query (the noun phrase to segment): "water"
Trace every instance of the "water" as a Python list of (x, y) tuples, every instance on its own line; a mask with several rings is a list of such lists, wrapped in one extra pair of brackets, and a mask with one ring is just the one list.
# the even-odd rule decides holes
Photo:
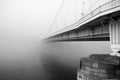
[[(47, 50), (45, 54), (44, 53), (45, 57), (43, 59), (44, 64), (47, 70), (54, 73), (51, 73), (56, 76), (58, 76), (56, 77), (60, 79), (58, 80), (76, 80), (77, 74), (76, 76), (77, 70), (78, 67), (79, 69), (79, 64), (81, 56), (82, 57), (87, 57), (91, 54), (107, 54), (111, 53), (110, 44), (110, 42), (108, 41), (84, 41), (80, 42), (63, 42), (49, 43), (47, 46), (46, 50)], [(54, 79), (57, 80), (59, 79)], [(62, 74), (64, 75), (61, 75)]]
[[(85, 57), (90, 55), (91, 54), (106, 54), (111, 52), (109, 41), (101, 41), (81, 42), (68, 42), (50, 43), (41, 43), (43, 44), (33, 41), (29, 41), (31, 42), (26, 41), (25, 43), (19, 43), (15, 44), (15, 42), (9, 44), (9, 46), (5, 46), (8, 45), (8, 44), (2, 43), (4, 46), (1, 47), (0, 62), (0, 80), (76, 80), (76, 73), (77, 69), (79, 66), (79, 62), (81, 57)], [(13, 46), (10, 46), (11, 45)], [(7, 47), (9, 48), (6, 48)]]

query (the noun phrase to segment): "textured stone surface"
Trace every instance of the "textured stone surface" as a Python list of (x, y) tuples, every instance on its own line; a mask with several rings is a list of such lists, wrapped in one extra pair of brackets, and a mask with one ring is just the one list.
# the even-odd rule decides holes
[(101, 54), (100, 55), (98, 54), (92, 54), (94, 55), (90, 55), (90, 57), (87, 57), (81, 58), (80, 66), (80, 70), (78, 71), (79, 73), (80, 78), (82, 78), (84, 80), (120, 80), (120, 59), (119, 57), (111, 56), (107, 54), (103, 54), (105, 55)]
[(98, 68), (111, 69), (118, 69), (119, 67), (120, 66), (113, 63), (102, 61), (100, 59), (100, 61), (89, 59), (91, 58), (82, 58), (81, 61), (82, 61), (82, 65), (88, 66), (91, 67)]
[(92, 56), (91, 54), (89, 58), (93, 60), (99, 61), (103, 61), (114, 64), (119, 65), (120, 63), (120, 57), (112, 56), (108, 54), (92, 54)]
[[(114, 70), (110, 69), (102, 69), (96, 68), (85, 66), (84, 66), (80, 69), (83, 70), (81, 69), (86, 70), (90, 72), (93, 72), (106, 74), (113, 74), (113, 75), (117, 73), (117, 70), (112, 69)], [(118, 72), (119, 74), (119, 71)]]

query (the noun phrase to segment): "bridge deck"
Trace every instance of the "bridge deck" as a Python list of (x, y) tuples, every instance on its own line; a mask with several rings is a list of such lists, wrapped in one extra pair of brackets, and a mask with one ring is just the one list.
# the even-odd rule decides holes
[(71, 40), (74, 39), (85, 38), (89, 38), (87, 37), (95, 38), (95, 36), (98, 37), (109, 37), (109, 34), (108, 21), (112, 18), (110, 17), (114, 18), (120, 16), (120, 0), (113, 0), (109, 2), (100, 6), (88, 14), (83, 17), (75, 23), (69, 26), (65, 27), (65, 28), (58, 31), (50, 35), (49, 38), (51, 38), (53, 40), (67, 40), (71, 38)]

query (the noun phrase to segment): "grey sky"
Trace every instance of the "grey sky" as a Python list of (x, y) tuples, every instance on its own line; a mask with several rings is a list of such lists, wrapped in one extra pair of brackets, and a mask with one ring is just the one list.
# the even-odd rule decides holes
[[(3, 63), (8, 62), (6, 63), (14, 62), (16, 63), (20, 61), (25, 62), (33, 62), (30, 60), (39, 60), (38, 56), (40, 52), (40, 39), (44, 37), (46, 34), (52, 23), (60, 5), (62, 1), (63, 0), (0, 0), (0, 64), (1, 62)], [(82, 2), (85, 1), (84, 10), (84, 12), (88, 11), (88, 10), (90, 6), (90, 0), (76, 0), (76, 4), (76, 6), (74, 2), (75, 0), (65, 0), (65, 1), (64, 5), (52, 30), (53, 31), (57, 30), (66, 26), (70, 24), (79, 19), (80, 19), (81, 15), (82, 7)], [(108, 1), (110, 0), (99, 0), (96, 4), (95, 6), (97, 7), (98, 6), (104, 2)], [(95, 4), (93, 3), (97, 0), (91, 0), (91, 4)], [(75, 17), (75, 6), (76, 8), (76, 20), (74, 19)], [(99, 5), (97, 5), (98, 3)]]
[[(18, 35), (30, 36), (38, 38), (44, 37), (46, 34), (51, 25), (54, 18), (62, 1), (63, 0), (1, 0), (0, 3), (0, 28), (1, 32), (0, 33), (5, 35), (12, 36), (12, 35), (14, 36), (15, 34)], [(52, 32), (59, 29), (71, 24), (74, 23), (75, 19), (74, 19), (76, 15), (76, 20), (80, 19), (81, 15), (82, 8), (85, 14), (88, 10), (90, 6), (90, 1), (92, 6), (96, 0), (69, 0), (65, 0), (63, 7), (60, 12), (55, 24), (52, 30), (53, 30)], [(93, 8), (95, 8), (97, 3), (102, 3), (101, 0), (95, 4)], [(103, 2), (110, 1), (108, 0), (104, 0)], [(82, 2), (85, 2), (84, 6), (82, 3)], [(83, 6), (85, 7), (83, 9), (82, 5)], [(75, 9), (76, 7), (76, 11), (75, 13)]]
[(7, 65), (9, 64), (14, 65), (11, 63), (26, 63), (24, 64), (29, 63), (37, 61), (39, 61), (40, 51), (41, 48), (40, 39), (45, 36), (53, 20), (54, 16), (55, 15), (60, 4), (60, 2), (61, 0), (24, 0), (0, 0), (0, 65), (7, 64)]
[(1, 26), (0, 28), (1, 32), (0, 30), (1, 35), (4, 34), (3, 36), (5, 37), (5, 35), (8, 36), (13, 36), (11, 35), (15, 36), (14, 35), (18, 36), (22, 35), (27, 36), (37, 37), (41, 38), (41, 37), (45, 36), (46, 33), (52, 22), (55, 15), (60, 4), (61, 0), (50, 0), (52, 1), (48, 0), (1, 0), (0, 3), (0, 26)]

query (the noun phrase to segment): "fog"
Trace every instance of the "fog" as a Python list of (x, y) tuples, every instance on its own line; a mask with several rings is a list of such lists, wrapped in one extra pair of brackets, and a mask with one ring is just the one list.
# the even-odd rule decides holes
[[(43, 75), (40, 76), (40, 71), (42, 75), (44, 73), (43, 69), (40, 69), (41, 65), (40, 59), (41, 49), (41, 38), (45, 36), (48, 29), (47, 26), (50, 25), (51, 21), (47, 21), (46, 19), (50, 17), (52, 20), (51, 15), (44, 15), (50, 12), (45, 8), (48, 8), (49, 6), (44, 7), (44, 9), (44, 11), (40, 11), (43, 9), (43, 7), (39, 6), (40, 5), (45, 5), (49, 4), (51, 2), (45, 3), (44, 0), (41, 4), (39, 0), (32, 1), (34, 0), (1, 0), (0, 3), (0, 80), (37, 80), (39, 76), (41, 78), (41, 80)], [(43, 23), (45, 23), (46, 21), (47, 25)], [(47, 0), (45, 1), (47, 2)]]
[[(5, 37), (1, 39), (0, 44), (1, 44), (0, 47), (0, 79), (3, 80), (38, 80), (36, 79), (41, 78), (40, 75), (40, 71), (42, 75), (43, 73), (44, 75), (44, 71), (41, 71), (44, 69), (40, 69), (41, 65), (40, 59), (41, 49), (41, 43), (39, 39), (38, 40), (32, 37), (27, 37), (21, 36), (17, 35), (19, 36), (15, 36), (11, 37), (13, 36), (8, 37), (4, 36)], [(5, 38), (7, 39), (4, 39)], [(3, 39), (5, 40), (2, 40)]]
[(108, 54), (112, 52), (110, 46), (110, 42), (108, 41), (78, 41), (74, 42), (76, 41), (71, 42), (67, 41), (69, 42), (58, 42), (49, 44), (48, 46), (49, 50), (48, 48), (47, 51), (52, 52), (50, 55), (54, 55), (57, 60), (60, 60), (58, 61), (65, 65), (70, 66), (75, 68), (79, 67), (79, 64), (80, 58), (85, 57), (87, 57), (91, 55), (92, 54)]
[[(56, 12), (57, 8), (57, 5), (59, 6), (59, 1), (57, 1), (53, 0), (53, 2), (49, 1), (49, 0), (12, 0), (1, 0), (0, 3), (0, 58), (0, 63), (2, 66), (7, 65), (11, 66), (23, 64), (28, 65), (36, 64), (39, 60), (40, 52), (41, 40), (46, 34), (52, 21), (51, 20), (55, 17), (53, 17)], [(52, 5), (53, 3), (54, 2), (57, 3), (53, 5)], [(48, 20), (46, 19), (51, 18)], [(53, 10), (53, 11), (50, 10), (54, 9)], [(47, 5), (49, 6), (46, 6)], [(48, 14), (49, 13), (51, 14)], [(45, 24), (46, 23), (48, 24)]]
[[(73, 79), (69, 76), (73, 74), (68, 75), (69, 72), (71, 68), (69, 67), (73, 67), (76, 68), (76, 66), (72, 66), (75, 61), (75, 65), (77, 65), (81, 56), (80, 54), (85, 53), (86, 53), (85, 56), (89, 56), (87, 55), (93, 53), (94, 49), (94, 48), (97, 43), (94, 44), (94, 46), (88, 46), (87, 51), (88, 52), (86, 52), (82, 50), (86, 50), (86, 43), (84, 46), (84, 43), (80, 44), (72, 43), (66, 43), (68, 44), (63, 43), (58, 45), (58, 44), (53, 45), (53, 44), (46, 45), (41, 41), (43, 37), (45, 37), (56, 14), (59, 6), (60, 6), (61, 2), (61, 0), (0, 0), (0, 80), (49, 80), (50, 76), (55, 74), (59, 75), (61, 78), (65, 78), (60, 76), (67, 76), (66, 80), (69, 78)], [(61, 16), (58, 16), (64, 18), (64, 16), (68, 16), (66, 18), (66, 25), (70, 24), (75, 21), (73, 16), (74, 12), (74, 5), (72, 5), (73, 1), (71, 1), (68, 5), (66, 9), (69, 8), (68, 12)], [(58, 70), (62, 70), (54, 73), (48, 73), (54, 71), (47, 71), (46, 66), (47, 65), (43, 66), (43, 64), (44, 60), (46, 64), (47, 60), (52, 61), (53, 65), (57, 64), (53, 62), (57, 60), (60, 62), (59, 66), (67, 65), (67, 68), (59, 67), (55, 68)], [(107, 42), (102, 42), (100, 46), (104, 46), (103, 53), (109, 53), (109, 47), (109, 43)], [(52, 31), (55, 31), (55, 29), (59, 29), (66, 26), (62, 26), (64, 20), (62, 19), (60, 22), (58, 19), (59, 25), (57, 22), (58, 27), (54, 27)], [(77, 19), (81, 17), (80, 13), (82, 9), (81, 8), (81, 2), (79, 7), (79, 3), (77, 7), (78, 11)], [(98, 45), (97, 48), (100, 54), (99, 46)], [(47, 55), (47, 59), (42, 56), (46, 55), (45, 56)], [(67, 70), (67, 72), (61, 72), (63, 69), (63, 71)], [(86, 0), (86, 5), (90, 3), (87, 3), (88, 0)], [(91, 43), (87, 43), (87, 44), (92, 45)], [(73, 69), (70, 71), (74, 71), (74, 69)], [(105, 46), (102, 44), (106, 44)], [(75, 53), (75, 55), (71, 54)], [(108, 47), (108, 48), (106, 48), (104, 47)], [(65, 75), (62, 74), (65, 73)], [(68, 7), (73, 7), (71, 8)], [(70, 21), (67, 20), (72, 20)], [(61, 74), (58, 73), (63, 73)], [(57, 80), (59, 79), (54, 79)]]

